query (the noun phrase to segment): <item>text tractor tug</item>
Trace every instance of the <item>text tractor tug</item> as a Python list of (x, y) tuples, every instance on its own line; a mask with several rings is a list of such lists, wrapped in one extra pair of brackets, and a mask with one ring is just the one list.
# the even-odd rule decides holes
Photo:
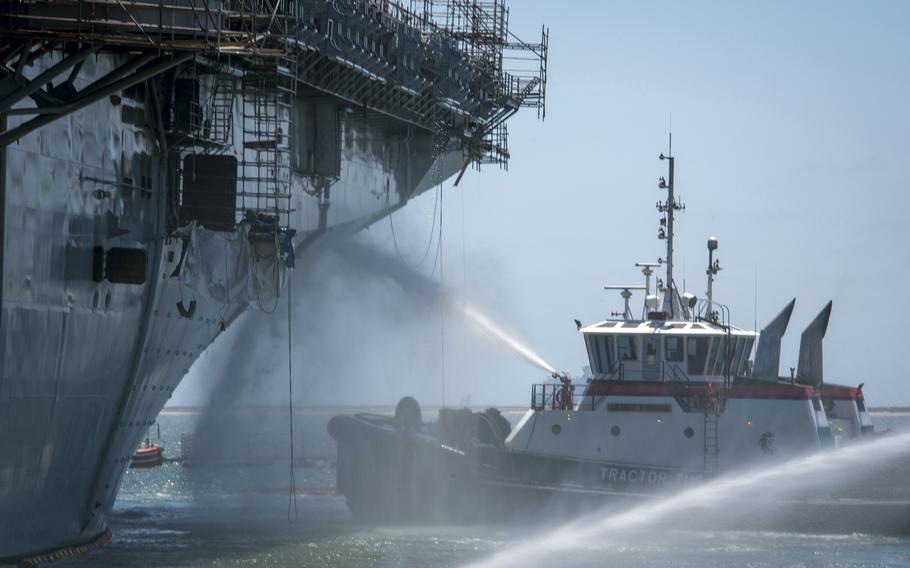
[[(674, 215), (685, 208), (674, 193), (674, 156), (659, 155), (668, 163), (668, 178), (660, 178), (659, 187), (667, 192), (666, 201), (656, 204), (661, 216), (658, 237), (666, 242), (666, 256), (655, 263), (637, 263), (645, 278), (644, 286), (605, 286), (620, 292), (625, 304), (621, 317), (586, 326), (575, 320), (585, 342), (592, 374), (585, 384), (573, 384), (567, 376), (554, 375), (555, 381), (532, 385), (531, 406), (513, 429), (495, 408), (476, 413), (468, 409), (440, 409), (438, 423), (422, 423), (420, 408), (412, 397), (402, 399), (393, 418), (373, 414), (335, 415), (327, 428), (338, 444), (337, 491), (345, 496), (355, 517), (367, 521), (493, 520), (558, 503), (580, 505), (638, 498), (700, 482), (737, 469), (780, 462), (811, 451), (833, 448), (872, 434), (873, 430), (861, 388), (823, 382), (822, 345), (832, 307), (830, 301), (802, 333), (798, 366), (787, 378), (778, 376), (781, 342), (796, 301), (792, 301), (758, 334), (731, 324), (729, 308), (714, 300), (713, 283), (721, 267), (715, 256), (718, 239), (708, 238), (707, 294), (703, 300), (679, 291), (674, 280)], [(905, 500), (889, 502), (891, 520), (872, 531), (908, 532), (910, 508)], [(629, 303), (633, 290), (644, 290), (645, 298), (641, 318), (636, 318)], [(652, 276), (659, 267), (666, 270), (665, 281), (658, 278), (652, 294)], [(822, 507), (817, 516), (837, 518)], [(754, 362), (749, 357), (758, 336)]]

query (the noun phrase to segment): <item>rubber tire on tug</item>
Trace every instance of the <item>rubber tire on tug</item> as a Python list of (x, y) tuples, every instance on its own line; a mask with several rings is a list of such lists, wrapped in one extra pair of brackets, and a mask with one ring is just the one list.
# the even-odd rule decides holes
[(499, 410), (495, 408), (487, 408), (484, 412), (475, 414), (476, 420), (476, 429), (475, 436), (478, 442), (495, 446), (501, 448), (511, 431), (511, 424), (504, 418)]
[(410, 396), (405, 396), (398, 402), (395, 412), (395, 425), (398, 430), (406, 432), (415, 432), (419, 430), (422, 424), (422, 414), (420, 406), (416, 399)]

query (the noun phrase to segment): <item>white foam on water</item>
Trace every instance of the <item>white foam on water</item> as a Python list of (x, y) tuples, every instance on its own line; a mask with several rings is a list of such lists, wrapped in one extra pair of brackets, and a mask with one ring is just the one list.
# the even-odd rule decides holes
[(740, 471), (724, 475), (695, 487), (661, 498), (657, 498), (618, 513), (601, 512), (588, 515), (543, 534), (535, 534), (531, 539), (510, 545), (489, 557), (471, 564), (470, 568), (500, 568), (539, 565), (544, 562), (550, 563), (574, 549), (588, 547), (593, 543), (604, 546), (621, 544), (636, 534), (671, 522), (678, 528), (704, 514), (717, 516), (743, 514), (741, 499), (745, 499), (754, 506), (780, 499), (797, 498), (803, 491), (820, 486), (825, 478), (841, 480), (846, 472), (859, 477), (865, 475), (871, 466), (882, 466), (910, 451), (910, 433), (879, 438), (870, 442), (856, 443), (838, 450), (820, 452), (749, 472)]

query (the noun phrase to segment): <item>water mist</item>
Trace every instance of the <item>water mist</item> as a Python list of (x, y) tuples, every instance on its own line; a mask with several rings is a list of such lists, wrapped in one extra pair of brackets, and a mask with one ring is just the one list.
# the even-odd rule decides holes
[[(357, 238), (327, 240), (302, 255), (285, 293), (292, 295), (293, 354), (295, 405), (332, 404), (393, 404), (403, 395), (414, 395), (420, 400), (431, 400), (437, 391), (432, 378), (439, 368), (435, 359), (439, 340), (429, 322), (437, 321), (440, 309), (450, 313), (451, 343), (456, 345), (460, 334), (484, 339), (489, 344), (519, 355), (522, 359), (552, 374), (554, 368), (477, 308), (454, 296), (436, 281)], [(197, 424), (195, 450), (197, 462), (211, 455), (215, 464), (227, 456), (241, 461), (251, 453), (283, 456), (289, 443), (281, 423), (287, 417), (277, 413), (272, 421), (264, 409), (287, 404), (287, 308), (283, 301), (275, 314), (247, 313), (230, 327), (223, 341), (212, 346), (193, 370), (209, 387), (208, 408)], [(283, 479), (277, 475), (271, 486), (279, 486)], [(301, 425), (304, 437), (312, 427)], [(468, 365), (464, 362), (450, 361), (449, 365)]]
[[(880, 483), (905, 482), (899, 473), (893, 473), (895, 462), (910, 455), (910, 434), (901, 434), (855, 444), (835, 451), (823, 451), (775, 465), (732, 472), (693, 488), (649, 500), (639, 505), (617, 512), (607, 510), (588, 515), (528, 540), (509, 545), (490, 557), (469, 565), (474, 568), (501, 568), (563, 562), (573, 549), (595, 546), (606, 548), (625, 546), (631, 541), (659, 537), (674, 529), (698, 530), (753, 527), (758, 520), (762, 528), (786, 527), (793, 518), (808, 509), (817, 516), (803, 520), (807, 532), (832, 520), (824, 517), (824, 503), (844, 503), (833, 496), (857, 497), (858, 488), (868, 485), (870, 468), (880, 472), (892, 471), (893, 480), (875, 478)], [(851, 518), (839, 519), (848, 528)]]

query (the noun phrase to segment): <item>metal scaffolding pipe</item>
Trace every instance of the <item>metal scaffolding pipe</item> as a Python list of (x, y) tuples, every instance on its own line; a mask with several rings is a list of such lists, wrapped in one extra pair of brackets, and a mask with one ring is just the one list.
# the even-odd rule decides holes
[(67, 58), (65, 58), (31, 80), (22, 87), (0, 100), (0, 112), (4, 112), (21, 100), (39, 90), (49, 81), (54, 78), (68, 68), (78, 64), (85, 60), (88, 56), (100, 50), (103, 44), (100, 44), (83, 50)]
[(103, 98), (109, 94), (127, 88), (165, 71), (192, 58), (194, 54), (190, 52), (176, 55), (170, 59), (156, 64), (110, 84), (106, 88), (88, 89), (92, 92), (79, 95), (76, 100), (63, 107), (59, 114), (51, 115), (42, 115), (35, 118), (10, 130), (0, 133), (0, 148), (4, 147), (14, 141), (54, 121), (59, 117), (79, 110)]

